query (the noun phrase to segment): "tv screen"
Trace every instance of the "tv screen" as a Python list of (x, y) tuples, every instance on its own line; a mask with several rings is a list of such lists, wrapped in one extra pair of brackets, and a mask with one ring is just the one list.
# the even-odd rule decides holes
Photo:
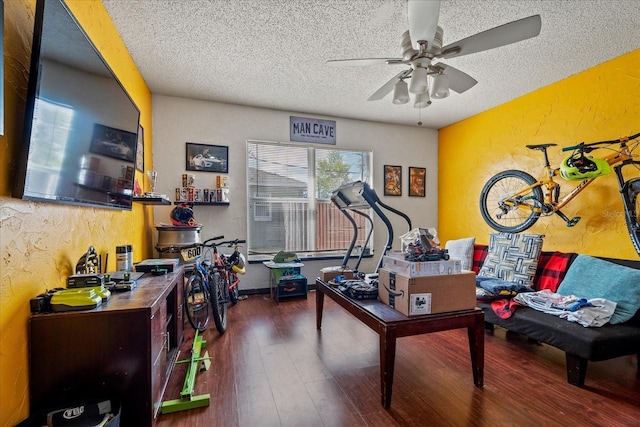
[(37, 4), (23, 139), (14, 188), (14, 196), (30, 200), (130, 210), (132, 204), (139, 117), (139, 110), (96, 48), (61, 0), (38, 0)]

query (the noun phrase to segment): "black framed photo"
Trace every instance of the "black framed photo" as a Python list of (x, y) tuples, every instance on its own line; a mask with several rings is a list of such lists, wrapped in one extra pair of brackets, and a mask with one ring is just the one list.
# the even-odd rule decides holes
[(89, 151), (93, 153), (124, 160), (132, 163), (135, 161), (134, 156), (137, 144), (135, 133), (113, 128), (96, 123), (94, 127), (93, 135), (90, 146)]
[(384, 196), (401, 196), (402, 192), (402, 166), (384, 165)]
[(142, 172), (144, 171), (144, 128), (140, 124), (139, 126), (137, 143), (136, 158), (136, 169)]
[(425, 197), (426, 168), (414, 167), (409, 167), (409, 196), (416, 197)]
[(198, 171), (224, 173), (228, 173), (228, 146), (209, 145), (194, 143), (186, 143), (186, 170), (193, 171)]

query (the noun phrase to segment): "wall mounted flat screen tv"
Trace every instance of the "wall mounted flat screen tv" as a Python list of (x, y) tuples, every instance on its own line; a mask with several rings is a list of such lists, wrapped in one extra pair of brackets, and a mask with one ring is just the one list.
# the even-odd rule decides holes
[(138, 127), (140, 112), (115, 75), (77, 21), (61, 0), (37, 0), (35, 23), (23, 138), (13, 193), (14, 197), (30, 200), (117, 209), (130, 210), (132, 204)]

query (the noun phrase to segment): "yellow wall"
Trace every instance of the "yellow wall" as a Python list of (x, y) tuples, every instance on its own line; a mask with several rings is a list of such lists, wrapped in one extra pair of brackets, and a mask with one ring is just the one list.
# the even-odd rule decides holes
[[(21, 201), (10, 197), (16, 158), (21, 141), (30, 58), (35, 2), (31, 0), (4, 1), (5, 15), (5, 135), (0, 137), (0, 400), (0, 426), (13, 426), (28, 416), (28, 336), (29, 300), (46, 289), (64, 286), (67, 276), (72, 272), (79, 257), (92, 244), (100, 254), (110, 252), (109, 270), (115, 269), (115, 246), (127, 243), (134, 244), (134, 262), (151, 256), (152, 208), (135, 204), (132, 211), (117, 211)], [(126, 88), (141, 112), (141, 123), (145, 131), (145, 164), (149, 170), (151, 160), (151, 94), (111, 21), (100, 0), (66, 0), (68, 5)], [(136, 177), (142, 185), (145, 179), (142, 173), (136, 171)]]
[[(493, 174), (506, 169), (521, 169), (538, 178), (542, 172), (543, 158), (541, 152), (525, 149), (526, 144), (557, 143), (549, 152), (550, 162), (557, 167), (564, 156), (559, 147), (585, 142), (614, 139), (640, 132), (640, 49), (624, 55), (465, 120), (439, 130), (439, 233), (442, 241), (474, 235), (479, 243), (488, 243), (488, 234), (493, 231), (482, 219), (479, 209), (479, 196), (483, 185)], [(622, 203), (614, 173), (599, 179), (562, 210), (568, 217), (581, 216), (581, 222), (569, 229), (557, 215), (542, 218), (527, 232), (545, 234), (544, 249), (632, 259), (638, 258), (627, 233)], [(576, 185), (560, 179), (564, 191)]]

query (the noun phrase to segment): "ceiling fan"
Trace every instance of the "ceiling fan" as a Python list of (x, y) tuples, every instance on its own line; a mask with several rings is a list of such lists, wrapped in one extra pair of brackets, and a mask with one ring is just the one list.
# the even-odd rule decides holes
[[(402, 58), (374, 58), (330, 60), (326, 64), (333, 66), (365, 66), (383, 63), (409, 65), (408, 69), (401, 71), (369, 97), (368, 101), (380, 100), (394, 90), (393, 104), (405, 104), (409, 102), (409, 92), (415, 95), (414, 108), (424, 108), (431, 104), (428, 76), (432, 79), (431, 97), (437, 99), (445, 98), (450, 94), (449, 89), (461, 94), (478, 83), (474, 78), (462, 71), (441, 62), (433, 63), (434, 59), (446, 59), (479, 52), (514, 43), (537, 36), (541, 29), (541, 19), (538, 14), (493, 28), (442, 47), (443, 37), (443, 30), (438, 24), (440, 0), (408, 0), (408, 12), (409, 30), (402, 35), (401, 48)], [(410, 84), (405, 83), (410, 78)]]

